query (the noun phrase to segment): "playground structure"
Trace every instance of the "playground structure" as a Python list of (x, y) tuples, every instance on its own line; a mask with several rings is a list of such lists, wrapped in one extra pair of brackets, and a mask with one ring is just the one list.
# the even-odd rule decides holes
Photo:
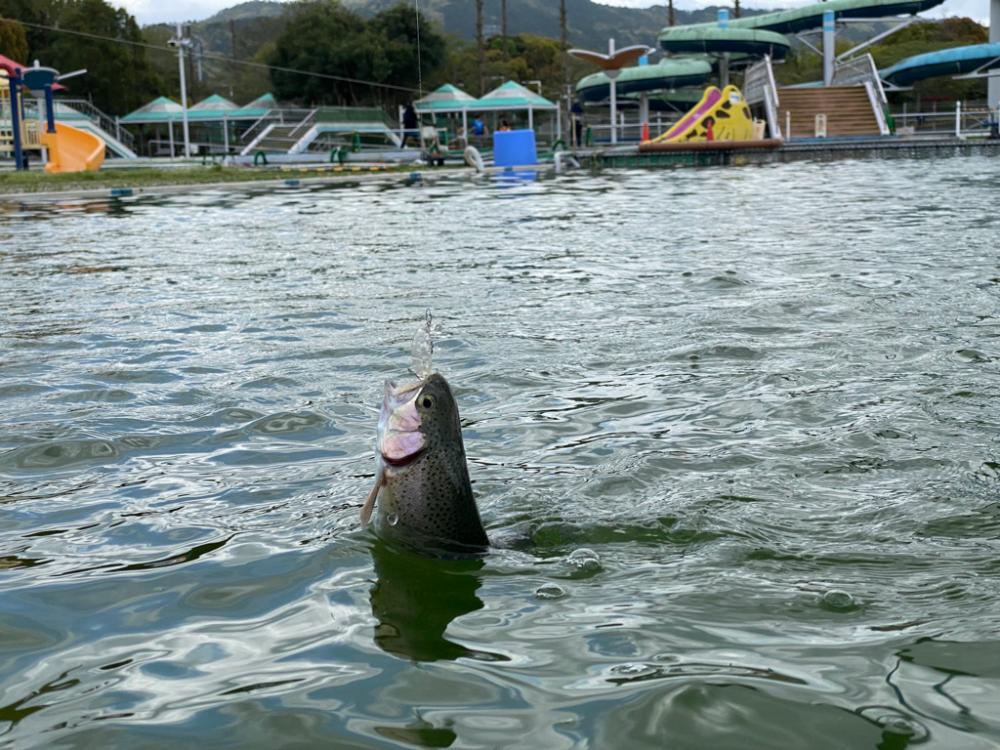
[[(57, 80), (86, 72), (79, 71), (63, 76), (53, 69), (40, 66), (37, 62), (34, 66), (25, 68), (17, 67), (11, 73), (0, 67), (0, 152), (11, 156), (17, 170), (28, 169), (28, 152), (37, 152), (44, 161), (46, 172), (67, 172), (96, 171), (104, 161), (106, 145), (98, 135), (62, 122), (56, 123), (56, 106), (52, 96)], [(25, 92), (33, 94), (37, 104), (33, 109), (26, 106)]]
[[(717, 22), (663, 28), (657, 41), (666, 56), (657, 65), (642, 64), (621, 70), (614, 83), (604, 71), (584, 77), (575, 85), (578, 100), (592, 105), (611, 99), (616, 88), (639, 107), (639, 123), (631, 126), (649, 143), (650, 101), (682, 115), (713, 77), (724, 89), (733, 73), (742, 73), (745, 102), (766, 122), (770, 138), (880, 137), (892, 133), (887, 94), (929, 77), (948, 75), (962, 78), (989, 77), (989, 111), (979, 112), (980, 122), (992, 123), (995, 130), (1000, 111), (1000, 0), (991, 0), (990, 43), (950, 49), (912, 57), (879, 71), (866, 48), (915, 21), (916, 14), (939, 5), (944, 0), (830, 0), (799, 8), (730, 20), (727, 9), (720, 9)], [(773, 65), (783, 59), (792, 44), (791, 36), (823, 58), (823, 81), (785, 88), (777, 86)], [(838, 55), (835, 45), (838, 25), (876, 21), (894, 25)], [(626, 126), (625, 117), (612, 114), (607, 140), (614, 144)], [(810, 39), (810, 34), (820, 34), (820, 40)]]
[(754, 125), (750, 111), (737, 87), (729, 85), (723, 91), (712, 85), (707, 88), (700, 102), (664, 133), (647, 143), (727, 141), (748, 141), (755, 140)]

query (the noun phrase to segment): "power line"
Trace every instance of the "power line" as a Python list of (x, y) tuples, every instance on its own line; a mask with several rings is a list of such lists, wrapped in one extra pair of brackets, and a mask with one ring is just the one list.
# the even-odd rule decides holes
[[(406, 87), (380, 83), (353, 78), (266, 64), (210, 53), (203, 53), (202, 56), (207, 59), (295, 74), (311, 76), (317, 78), (364, 85), (376, 88), (390, 89), (412, 93), (414, 89)], [(16, 21), (23, 26), (59, 33), (63, 33), (102, 41), (106, 41), (129, 45), (174, 54), (174, 50), (170, 47), (105, 36), (91, 33), (23, 21)]]

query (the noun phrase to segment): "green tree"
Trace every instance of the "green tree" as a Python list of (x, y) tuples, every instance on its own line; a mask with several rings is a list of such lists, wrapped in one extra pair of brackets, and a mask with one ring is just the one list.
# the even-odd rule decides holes
[(61, 5), (61, 0), (0, 0), (0, 17), (28, 24), (24, 27), (27, 43), (27, 51), (23, 58), (13, 58), (28, 64), (28, 57), (39, 57), (39, 52), (50, 44), (54, 36), (52, 31), (41, 27), (52, 27), (58, 24), (58, 15)]
[[(506, 80), (514, 80), (523, 83), (537, 80), (542, 82), (542, 94), (555, 102), (561, 94), (565, 60), (559, 40), (531, 34), (520, 34), (503, 39), (500, 35), (493, 37), (486, 43), (485, 58), (486, 89), (491, 89)], [(449, 46), (447, 59), (436, 78), (435, 83), (451, 82), (471, 92), (475, 89), (478, 79), (478, 53), (475, 43), (454, 42)], [(568, 62), (570, 78), (575, 79), (591, 71), (586, 63), (570, 58)]]
[[(365, 47), (369, 52), (369, 70), (373, 80), (416, 90), (426, 79), (432, 78), (446, 59), (446, 39), (422, 14), (416, 14), (413, 8), (401, 3), (375, 16), (367, 23)], [(381, 98), (397, 101), (408, 98), (405, 92), (392, 92), (383, 89)]]
[[(103, 0), (0, 0), (0, 14), (26, 22), (28, 58), (65, 72), (86, 68), (87, 75), (67, 81), (70, 96), (88, 98), (98, 107), (112, 114), (125, 114), (156, 94), (161, 84), (148, 63), (145, 49), (129, 43), (144, 41), (141, 32), (134, 18), (124, 10), (114, 8)], [(100, 39), (67, 33), (72, 30), (108, 39)]]
[[(297, 100), (305, 104), (348, 104), (401, 102), (411, 99), (421, 80), (432, 80), (446, 57), (446, 41), (435, 26), (405, 3), (401, 3), (378, 14), (368, 21), (342, 6), (338, 0), (303, 0), (290, 7), (287, 24), (275, 43), (269, 62), (279, 68), (307, 71), (354, 80), (335, 80), (278, 69), (270, 73), (276, 94), (281, 99)], [(371, 84), (387, 84), (392, 89)]]
[(22, 24), (16, 21), (3, 18), (0, 18), (0, 52), (10, 58), (26, 64), (28, 56), (28, 45), (26, 32)]
[(44, 63), (65, 72), (85, 68), (88, 74), (69, 82), (72, 95), (89, 97), (95, 105), (109, 113), (124, 114), (142, 104), (159, 90), (161, 83), (154, 75), (146, 57), (146, 50), (131, 43), (142, 41), (142, 34), (134, 18), (122, 9), (115, 9), (102, 0), (65, 0), (58, 19), (60, 28), (83, 32), (108, 39), (97, 39), (68, 34), (55, 34), (51, 45), (42, 52)]
[[(365, 73), (361, 40), (365, 32), (365, 23), (361, 17), (347, 10), (337, 0), (301, 0), (290, 7), (287, 25), (276, 41), (269, 63), (277, 67), (361, 79)], [(276, 69), (270, 72), (277, 98), (284, 100), (297, 100), (305, 104), (358, 103), (361, 93), (359, 87), (349, 82), (327, 79)]]

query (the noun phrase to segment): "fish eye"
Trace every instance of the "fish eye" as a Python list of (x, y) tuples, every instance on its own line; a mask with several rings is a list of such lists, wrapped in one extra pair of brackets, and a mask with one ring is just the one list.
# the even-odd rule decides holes
[(429, 394), (423, 394), (419, 400), (421, 406), (425, 409), (430, 409), (434, 407), (435, 401), (434, 397)]

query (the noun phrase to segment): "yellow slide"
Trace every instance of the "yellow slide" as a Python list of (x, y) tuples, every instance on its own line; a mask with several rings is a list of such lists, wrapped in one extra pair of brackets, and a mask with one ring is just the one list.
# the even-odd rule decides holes
[(104, 161), (106, 148), (104, 141), (97, 136), (72, 126), (56, 122), (56, 133), (45, 132), (44, 123), (41, 141), (48, 151), (48, 161), (45, 167), (46, 172), (74, 172), (98, 170)]
[(753, 121), (750, 111), (738, 87), (728, 85), (721, 91), (713, 86), (708, 87), (701, 101), (681, 118), (673, 127), (651, 142), (655, 143), (708, 141), (708, 130), (710, 124), (714, 141), (745, 141), (754, 139)]

